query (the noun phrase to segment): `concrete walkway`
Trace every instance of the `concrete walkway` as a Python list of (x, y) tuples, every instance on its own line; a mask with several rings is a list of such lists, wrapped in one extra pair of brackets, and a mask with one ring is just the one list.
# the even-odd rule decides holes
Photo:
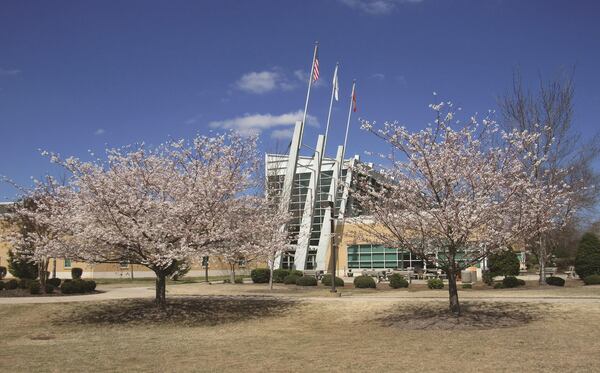
[(95, 301), (112, 300), (138, 298), (150, 298), (155, 296), (155, 292), (154, 288), (142, 287), (126, 287), (124, 288), (99, 288), (100, 293), (81, 295), (57, 296), (23, 297), (0, 297), (0, 305), (5, 304), (25, 304), (48, 303), (63, 303), (78, 302)]
[[(355, 302), (376, 301), (380, 302), (417, 301), (448, 301), (447, 293), (433, 294), (429, 291), (422, 294), (406, 293), (379, 295), (345, 293), (340, 296), (314, 296), (308, 295), (304, 296), (281, 294), (249, 293), (243, 294), (168, 294), (168, 297), (192, 296), (203, 296), (207, 297), (214, 296), (236, 296), (255, 297), (273, 296), (287, 298), (300, 299), (311, 302)], [(96, 301), (143, 298), (153, 298), (155, 294), (154, 287), (112, 287), (98, 287), (102, 293), (82, 295), (38, 297), (0, 297), (0, 304), (28, 304), (61, 303)], [(472, 294), (461, 294), (461, 301), (466, 302), (478, 301), (491, 302), (518, 302), (551, 303), (600, 304), (600, 296), (584, 296), (570, 295), (562, 296), (550, 295), (546, 296), (541, 294), (534, 296), (522, 294), (491, 296), (487, 294), (476, 295)]]

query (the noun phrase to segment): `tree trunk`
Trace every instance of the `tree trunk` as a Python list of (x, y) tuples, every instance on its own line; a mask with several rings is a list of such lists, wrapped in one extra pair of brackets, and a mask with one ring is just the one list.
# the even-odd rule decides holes
[(273, 290), (273, 278), (274, 264), (274, 260), (269, 260), (269, 267), (270, 271), (269, 280), (269, 290)]
[(42, 259), (38, 264), (38, 275), (41, 288), (41, 289), (44, 293), (46, 288), (47, 272), (46, 274), (49, 261), (46, 259)]
[(449, 291), (449, 308), (450, 312), (451, 312), (457, 316), (460, 316), (461, 313), (459, 301), (457, 287), (457, 276), (453, 268), (447, 272), (448, 277)]
[(164, 272), (160, 271), (155, 271), (156, 277), (156, 295), (155, 302), (158, 307), (164, 310), (166, 307), (166, 276)]
[(538, 258), (539, 268), (539, 285), (542, 286), (546, 285), (545, 276), (545, 270), (546, 252), (545, 248), (543, 244), (542, 238), (540, 235), (539, 242)]
[(55, 256), (53, 259), (53, 263), (52, 278), (56, 278), (56, 266), (57, 262)]
[(235, 284), (235, 264), (233, 263), (231, 264), (230, 265), (230, 280), (231, 284)]

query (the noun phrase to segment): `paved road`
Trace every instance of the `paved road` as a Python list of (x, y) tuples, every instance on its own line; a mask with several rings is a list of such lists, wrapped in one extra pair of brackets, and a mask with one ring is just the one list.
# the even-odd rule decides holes
[[(154, 287), (99, 287), (102, 293), (83, 295), (40, 297), (16, 297), (12, 298), (0, 297), (0, 305), (7, 304), (61, 303), (112, 300), (138, 298), (151, 298), (155, 296)], [(409, 301), (447, 301), (447, 294), (434, 295), (424, 292), (423, 296), (412, 293), (410, 297), (403, 293), (396, 295), (387, 295), (383, 296), (373, 295), (352, 294), (346, 293), (339, 297), (298, 296), (290, 297), (284, 294), (275, 294), (267, 296), (278, 296), (287, 298), (300, 299), (312, 302), (358, 302), (373, 301), (386, 302)], [(464, 301), (511, 302), (570, 303), (579, 304), (600, 304), (600, 297), (596, 296), (510, 296), (476, 297), (471, 295), (460, 299)], [(246, 297), (250, 296), (265, 297), (264, 293), (258, 294), (246, 293)], [(206, 294), (205, 296), (219, 296), (219, 294)], [(175, 297), (181, 295), (173, 294), (168, 297)], [(237, 296), (235, 295), (223, 294), (229, 296)]]

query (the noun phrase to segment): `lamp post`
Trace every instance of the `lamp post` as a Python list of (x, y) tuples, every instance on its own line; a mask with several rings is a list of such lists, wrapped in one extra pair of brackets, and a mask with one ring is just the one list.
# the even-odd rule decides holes
[(337, 292), (335, 283), (336, 275), (336, 259), (337, 249), (335, 237), (335, 203), (330, 200), (321, 202), (321, 207), (325, 208), (330, 207), (330, 214), (331, 248), (331, 263), (332, 273), (331, 288), (330, 292), (334, 293)]

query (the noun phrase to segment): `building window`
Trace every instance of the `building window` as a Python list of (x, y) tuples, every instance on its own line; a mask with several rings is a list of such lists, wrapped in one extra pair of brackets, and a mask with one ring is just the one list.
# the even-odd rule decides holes
[(64, 268), (71, 268), (72, 264), (70, 259), (64, 259)]
[(281, 268), (284, 269), (293, 269), (294, 263), (294, 258), (295, 252), (287, 252), (282, 255), (282, 263)]
[(400, 249), (391, 248), (387, 248), (381, 245), (362, 244), (349, 246), (347, 250), (348, 260), (348, 267), (352, 269), (402, 269), (412, 267), (423, 267), (423, 261), (413, 255), (408, 251)]

